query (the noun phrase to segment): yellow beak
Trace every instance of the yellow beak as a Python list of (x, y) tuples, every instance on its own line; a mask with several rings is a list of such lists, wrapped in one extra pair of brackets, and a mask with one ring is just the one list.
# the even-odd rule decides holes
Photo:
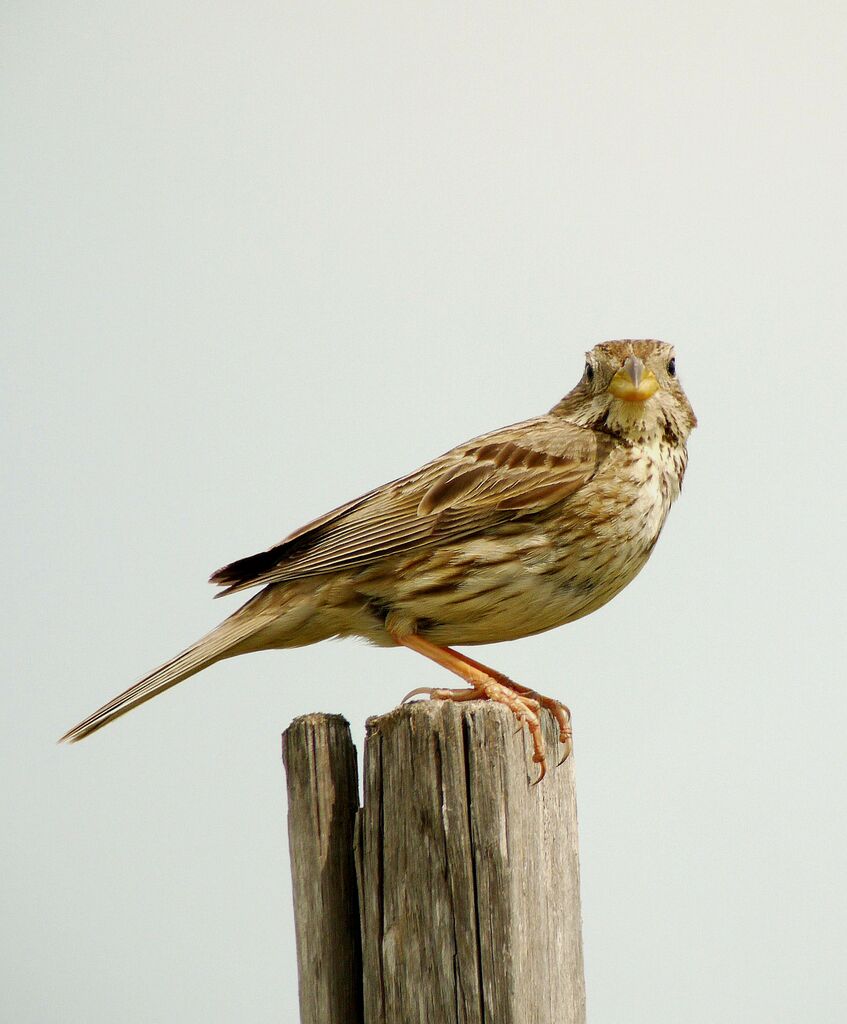
[(625, 361), (622, 367), (614, 376), (609, 386), (610, 393), (618, 399), (629, 402), (644, 401), (652, 396), (659, 388), (659, 384), (653, 372), (645, 368), (641, 359), (631, 354)]

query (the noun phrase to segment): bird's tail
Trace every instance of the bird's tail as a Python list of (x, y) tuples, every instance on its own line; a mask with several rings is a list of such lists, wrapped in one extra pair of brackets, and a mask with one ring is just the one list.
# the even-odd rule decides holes
[(219, 660), (247, 649), (242, 643), (264, 624), (261, 617), (247, 612), (249, 602), (204, 637), (104, 705), (68, 731), (58, 742), (75, 742), (98, 730), (124, 714)]

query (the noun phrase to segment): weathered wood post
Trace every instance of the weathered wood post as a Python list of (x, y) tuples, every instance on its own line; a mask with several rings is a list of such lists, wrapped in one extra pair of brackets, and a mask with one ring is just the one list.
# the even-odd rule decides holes
[[(460, 704), (421, 702), (369, 720), (365, 749), (364, 798), (356, 819), (355, 854), (362, 957), (363, 1018), (358, 1002), (336, 1003), (318, 1018), (302, 998), (326, 981), (310, 955), (315, 935), (337, 928), (325, 920), (324, 906), (339, 921), (338, 911), (323, 899), (308, 906), (297, 906), (318, 884), (302, 880), (323, 870), (309, 850), (314, 841), (290, 839), (295, 892), (302, 1024), (359, 1024), (584, 1024), (585, 1014), (573, 759), (558, 768), (552, 763), (541, 785), (531, 785), (537, 775), (524, 733), (506, 709), (482, 701)], [(339, 721), (333, 717), (309, 716), (294, 723), (285, 734), (290, 795), (293, 777), (313, 779), (310, 790), (298, 789), (298, 811), (289, 815), (289, 829), (314, 827), (317, 814), (302, 807), (325, 805), (318, 760), (312, 755), (307, 771), (295, 766), (294, 732)], [(558, 749), (552, 720), (545, 719), (545, 742), (551, 755)], [(349, 855), (338, 853), (346, 873), (345, 890), (351, 886)], [(336, 968), (349, 971), (349, 958)]]
[(296, 719), (282, 736), (282, 755), (287, 774), (289, 841), (297, 950), (301, 1024), (333, 1024), (337, 1021), (358, 1024), (362, 1021), (362, 970), (358, 904), (354, 857), (354, 829), (358, 803), (358, 777), (356, 755), (348, 723), (340, 716), (313, 714)]

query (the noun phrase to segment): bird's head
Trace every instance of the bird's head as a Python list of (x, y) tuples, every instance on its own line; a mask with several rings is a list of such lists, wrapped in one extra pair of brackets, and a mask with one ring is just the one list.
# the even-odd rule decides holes
[(583, 375), (576, 387), (550, 411), (573, 422), (634, 441), (646, 442), (663, 438), (677, 444), (684, 443), (698, 421), (678, 379), (673, 345), (653, 340), (604, 341), (587, 353)]

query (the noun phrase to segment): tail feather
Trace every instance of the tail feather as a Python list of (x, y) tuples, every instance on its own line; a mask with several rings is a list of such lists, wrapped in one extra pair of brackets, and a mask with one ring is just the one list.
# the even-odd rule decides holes
[(246, 606), (196, 643), (161, 666), (94, 712), (62, 736), (59, 742), (76, 742), (96, 731), (133, 709), (233, 652), (233, 648), (255, 631), (262, 624), (249, 615), (242, 615)]

